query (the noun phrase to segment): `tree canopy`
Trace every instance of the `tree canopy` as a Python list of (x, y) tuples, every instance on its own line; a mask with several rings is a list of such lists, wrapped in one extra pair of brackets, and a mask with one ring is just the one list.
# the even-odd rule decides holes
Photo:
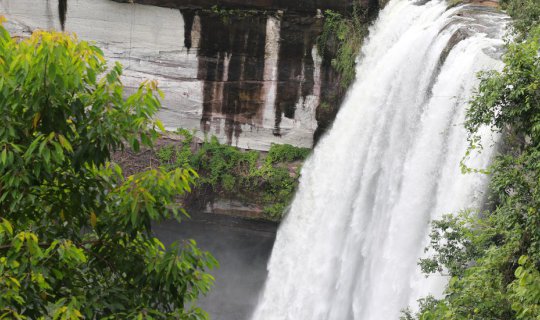
[(99, 48), (64, 33), (35, 32), (29, 39), (13, 39), (0, 23), (0, 177), (0, 318), (21, 319), (166, 319), (205, 319), (207, 314), (196, 306), (196, 297), (208, 291), (214, 279), (205, 271), (218, 264), (211, 255), (198, 249), (194, 241), (184, 241), (166, 248), (150, 231), (153, 222), (187, 215), (174, 199), (188, 191), (198, 175), (190, 168), (181, 168), (170, 171), (158, 168), (125, 177), (120, 167), (110, 161), (111, 153), (126, 146), (138, 150), (141, 145), (152, 146), (163, 126), (153, 118), (160, 106), (157, 83), (146, 81), (131, 96), (125, 92), (121, 80), (122, 68), (119, 64), (108, 66)]

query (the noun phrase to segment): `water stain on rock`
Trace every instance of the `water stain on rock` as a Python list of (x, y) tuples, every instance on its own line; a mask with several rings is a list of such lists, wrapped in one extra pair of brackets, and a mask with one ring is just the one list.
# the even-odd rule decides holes
[(191, 37), (194, 22), (195, 14), (195, 12), (191, 10), (181, 10), (181, 13), (184, 19), (184, 45), (187, 49), (188, 51), (191, 49), (192, 45), (192, 35)]
[(233, 144), (233, 137), (238, 138), (242, 131), (241, 126), (245, 124), (257, 126), (262, 124), (262, 112), (264, 101), (262, 96), (266, 29), (266, 17), (259, 15), (247, 18), (231, 17), (223, 18), (211, 13), (199, 14), (201, 29), (198, 56), (198, 79), (203, 81), (203, 109), (201, 121), (201, 129), (205, 132), (209, 132), (212, 126), (215, 133), (225, 135), (229, 144)]
[[(268, 108), (268, 91), (265, 86), (268, 82), (275, 82), (275, 102), (271, 107), (273, 134), (280, 137), (282, 119), (287, 118), (294, 122), (296, 106), (314, 93), (314, 81), (315, 67), (313, 51), (322, 28), (322, 21), (318, 17), (293, 14), (268, 14), (260, 13), (247, 16), (225, 16), (206, 11), (196, 12), (200, 22), (200, 39), (198, 51), (198, 79), (203, 81), (203, 109), (200, 126), (203, 131), (226, 136), (226, 143), (233, 144), (245, 128), (256, 129), (269, 124), (264, 122), (265, 108)], [(269, 39), (269, 19), (279, 19), (279, 44), (272, 48)], [(265, 73), (271, 55), (277, 57), (275, 62), (277, 70), (275, 79)], [(192, 30), (187, 24), (193, 21), (192, 11), (182, 10), (186, 24), (186, 29)], [(191, 31), (186, 31), (186, 48), (190, 42)]]
[(67, 10), (67, 0), (59, 0), (58, 2), (58, 6), (59, 16), (61, 27), (63, 31), (65, 30), (65, 26)]
[(316, 44), (316, 40), (321, 31), (320, 19), (310, 16), (288, 15), (284, 15), (282, 21), (281, 39), (279, 56), (278, 77), (278, 86), (275, 110), (275, 135), (279, 135), (282, 116), (294, 120), (295, 114), (296, 106), (300, 99), (304, 100), (308, 95), (313, 93), (314, 83), (314, 67), (313, 48)]

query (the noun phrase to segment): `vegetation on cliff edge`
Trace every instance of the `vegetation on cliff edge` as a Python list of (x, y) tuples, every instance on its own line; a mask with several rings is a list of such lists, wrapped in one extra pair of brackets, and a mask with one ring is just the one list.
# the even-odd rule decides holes
[(322, 32), (318, 39), (317, 43), (319, 52), (323, 57), (327, 56), (331, 56), (331, 65), (340, 75), (340, 85), (345, 89), (351, 85), (356, 76), (356, 60), (359, 54), (364, 39), (367, 34), (369, 20), (368, 13), (368, 9), (362, 10), (355, 6), (350, 16), (345, 16), (339, 13), (329, 10), (324, 11), (324, 22)]
[[(257, 151), (244, 151), (229, 145), (220, 144), (216, 137), (202, 143), (199, 148), (193, 148), (193, 134), (185, 130), (179, 132), (185, 137), (179, 146), (171, 144), (163, 147), (156, 152), (164, 168), (171, 169), (192, 167), (198, 172), (200, 177), (194, 191), (195, 196), (199, 193), (210, 193), (224, 197), (261, 205), (264, 213), (270, 220), (280, 220), (291, 201), (298, 184), (300, 164), (307, 157), (311, 150), (307, 148), (300, 148), (285, 144), (286, 145), (273, 144), (265, 157), (261, 157), (261, 153)], [(295, 166), (290, 167), (293, 162), (297, 162)]]

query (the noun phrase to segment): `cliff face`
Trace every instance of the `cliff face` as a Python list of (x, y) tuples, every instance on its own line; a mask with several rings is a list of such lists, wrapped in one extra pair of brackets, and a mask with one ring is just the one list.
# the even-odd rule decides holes
[[(287, 10), (306, 13), (312, 13), (319, 9), (328, 9), (336, 11), (345, 12), (350, 11), (356, 0), (135, 0), (136, 3), (182, 9), (195, 9), (208, 8), (215, 6), (226, 8), (241, 9), (239, 8), (249, 9), (272, 10)], [(365, 5), (369, 4), (369, 0), (360, 0), (356, 2), (361, 5)], [(131, 2), (131, 0), (113, 0), (120, 2)]]
[[(251, 135), (256, 140), (266, 140), (278, 143), (283, 142), (304, 146), (311, 146), (313, 132), (316, 128), (315, 111), (319, 103), (320, 88), (322, 68), (320, 59), (315, 48), (315, 40), (320, 30), (322, 21), (317, 18), (286, 14), (277, 16), (260, 15), (249, 17), (228, 17), (224, 19), (212, 14), (200, 13), (195, 16), (199, 23), (200, 33), (198, 44), (198, 77), (203, 83), (203, 111), (201, 119), (202, 132), (225, 136), (225, 141), (230, 144), (241, 143), (243, 137)], [(190, 13), (183, 11), (185, 17)]]
[[(276, 0), (202, 0), (140, 0), (135, 2), (180, 8), (182, 10), (130, 3), (120, 3), (109, 0), (50, 1), (34, 0), (5, 0), (0, 3), (0, 13), (8, 18), (8, 26), (15, 35), (25, 36), (37, 28), (61, 30), (61, 23), (67, 32), (75, 32), (82, 40), (94, 40), (111, 62), (120, 61), (125, 67), (123, 83), (134, 91), (143, 79), (156, 79), (165, 94), (159, 116), (169, 130), (180, 128), (197, 129), (199, 138), (215, 134), (221, 142), (249, 149), (267, 150), (272, 143), (288, 143), (296, 146), (311, 147), (318, 127), (327, 127), (335, 113), (319, 109), (321, 96), (335, 95), (336, 77), (329, 58), (322, 59), (317, 51), (316, 41), (323, 28), (323, 19), (316, 13), (315, 8), (345, 10), (351, 6), (351, 0), (292, 1)], [(292, 8), (296, 10), (259, 11), (255, 10), (243, 11), (220, 9), (192, 9), (201, 6), (215, 4), (247, 8)]]

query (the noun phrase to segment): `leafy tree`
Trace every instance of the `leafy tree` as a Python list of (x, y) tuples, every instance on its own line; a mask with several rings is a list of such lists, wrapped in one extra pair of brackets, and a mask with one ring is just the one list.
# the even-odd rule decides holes
[(119, 165), (109, 162), (112, 151), (124, 148), (124, 143), (137, 150), (141, 144), (151, 146), (163, 125), (152, 119), (160, 105), (155, 82), (144, 82), (133, 95), (127, 96), (120, 80), (122, 69), (118, 63), (109, 69), (99, 48), (62, 33), (35, 32), (30, 38), (21, 41), (12, 38), (0, 24), (0, 180), (0, 318), (21, 319), (204, 319), (207, 315), (195, 305), (196, 297), (208, 291), (214, 279), (204, 271), (217, 264), (212, 256), (199, 250), (193, 241), (178, 242), (167, 249), (152, 235), (150, 223), (168, 218), (180, 219), (186, 213), (175, 203), (175, 197), (189, 191), (197, 175), (192, 169), (184, 168), (169, 171), (154, 169), (125, 178)]
[(501, 5), (513, 19), (513, 23), (512, 25), (515, 37), (522, 39), (526, 37), (531, 29), (540, 22), (540, 0), (500, 0)]

